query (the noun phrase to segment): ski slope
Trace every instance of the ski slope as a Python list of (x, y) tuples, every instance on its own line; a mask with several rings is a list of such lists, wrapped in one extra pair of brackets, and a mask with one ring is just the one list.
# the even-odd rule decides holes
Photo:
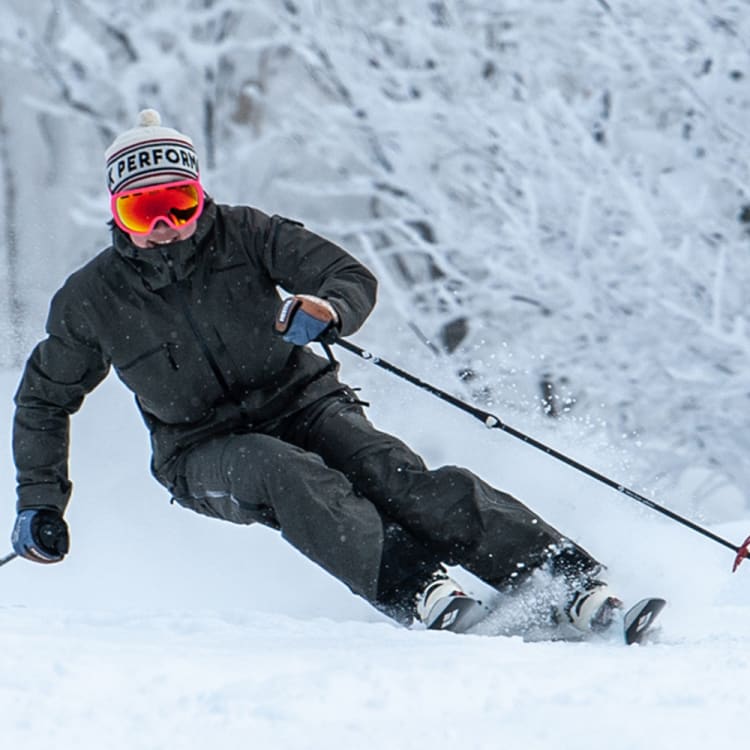
[[(238, 527), (193, 515), (169, 503), (166, 493), (149, 477), (147, 436), (128, 394), (113, 377), (104, 382), (73, 420), (72, 476), (76, 487), (68, 515), (73, 549), (64, 564), (46, 567), (18, 560), (0, 569), (0, 747), (147, 750), (333, 748), (562, 748), (623, 750), (638, 747), (718, 748), (737, 744), (746, 737), (750, 640), (750, 563), (731, 575), (732, 553), (575, 473), (421, 393), (342, 355), (344, 380), (363, 386), (373, 421), (411, 441), (432, 464), (451, 462), (466, 465), (524, 500), (609, 565), (609, 580), (626, 600), (659, 593), (671, 602), (652, 644), (629, 648), (609, 640), (591, 643), (525, 642), (522, 638), (409, 631), (393, 625), (262, 527)], [(568, 431), (535, 435), (603, 470), (626, 471), (616, 450), (605, 451)], [(10, 530), (14, 517), (9, 435), (3, 436), (2, 463), (6, 501), (0, 507), (0, 529)], [(0, 374), (0, 415), (8, 425), (17, 373)], [(749, 516), (710, 528), (739, 543), (750, 531)]]

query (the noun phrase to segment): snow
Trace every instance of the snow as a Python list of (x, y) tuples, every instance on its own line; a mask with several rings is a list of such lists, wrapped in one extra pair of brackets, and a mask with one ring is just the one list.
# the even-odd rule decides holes
[[(0, 569), (0, 733), (3, 747), (62, 747), (154, 750), (216, 747), (296, 748), (381, 747), (479, 748), (609, 748), (678, 746), (685, 750), (736, 744), (744, 735), (749, 702), (746, 681), (750, 649), (749, 566), (731, 575), (731, 552), (580, 476), (519, 442), (489, 430), (420, 392), (342, 354), (344, 379), (364, 386), (375, 422), (410, 439), (433, 463), (456, 460), (515, 493), (611, 565), (609, 580), (629, 600), (658, 592), (670, 601), (653, 642), (632, 648), (611, 640), (583, 643), (525, 641), (521, 638), (435, 633), (395, 626), (264, 529), (231, 526), (179, 510), (147, 473), (147, 436), (126, 390), (112, 377), (93, 393), (73, 421), (72, 469), (77, 488), (68, 513), (73, 546), (67, 561), (54, 567), (16, 561)], [(559, 433), (536, 435), (584, 460), (618, 463), (618, 454)], [(8, 424), (17, 372), (0, 376), (2, 415)], [(740, 542), (750, 525), (739, 521), (710, 528)], [(0, 527), (10, 529), (13, 510), (7, 502), (0, 507)], [(4, 474), (11, 473), (8, 445), (2, 452)]]
[[(7, 707), (2, 731), (8, 746), (44, 747), (54, 739), (56, 746), (86, 748), (105, 742), (113, 750), (222, 747), (293, 748), (389, 747), (550, 748), (719, 747), (735, 744), (745, 728), (747, 701), (743, 683), (749, 661), (738, 631), (732, 626), (688, 642), (682, 639), (644, 648), (555, 643), (525, 644), (519, 639), (498, 639), (407, 631), (385, 624), (293, 618), (252, 613), (234, 618), (189, 615), (115, 617), (89, 612), (37, 612), (9, 609), (0, 614), (8, 655), (4, 659), (2, 701)], [(727, 611), (739, 623), (743, 611)]]

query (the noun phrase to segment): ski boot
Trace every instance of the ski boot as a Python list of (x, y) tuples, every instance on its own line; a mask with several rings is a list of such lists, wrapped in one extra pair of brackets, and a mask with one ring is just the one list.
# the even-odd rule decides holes
[(463, 633), (484, 618), (487, 613), (481, 602), (464, 593), (456, 582), (450, 578), (446, 572), (442, 570), (433, 577), (417, 598), (416, 607), (417, 618), (429, 630), (445, 630), (456, 633)]
[(607, 584), (598, 580), (587, 580), (577, 589), (573, 592), (572, 596), (559, 614), (558, 619), (563, 622), (567, 621), (576, 629), (584, 633), (602, 633), (610, 628), (614, 623), (623, 607), (623, 602), (615, 596)]

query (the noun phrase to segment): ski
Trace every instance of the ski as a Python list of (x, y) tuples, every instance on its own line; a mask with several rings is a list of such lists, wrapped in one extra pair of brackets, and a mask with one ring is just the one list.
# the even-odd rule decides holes
[[(653, 626), (658, 616), (666, 605), (666, 600), (656, 597), (643, 598), (617, 617), (610, 628), (603, 632), (583, 632), (563, 623), (534, 626), (525, 616), (528, 612), (516, 611), (516, 618), (508, 608), (508, 599), (483, 603), (469, 596), (459, 595), (450, 598), (438, 612), (433, 612), (427, 630), (443, 630), (455, 633), (471, 632), (479, 635), (506, 636), (520, 635), (530, 641), (549, 640), (559, 640), (575, 642), (594, 640), (606, 634), (608, 639), (619, 632), (627, 645), (645, 643), (649, 635), (653, 634)], [(511, 614), (508, 620), (502, 617), (503, 612)]]
[(642, 643), (646, 637), (658, 615), (666, 605), (666, 600), (659, 598), (646, 598), (636, 603), (625, 613), (623, 623), (625, 643), (629, 645)]
[(430, 630), (444, 630), (455, 633), (463, 633), (478, 623), (486, 617), (489, 611), (482, 603), (468, 596), (461, 595), (452, 597), (445, 607), (433, 620), (426, 628)]

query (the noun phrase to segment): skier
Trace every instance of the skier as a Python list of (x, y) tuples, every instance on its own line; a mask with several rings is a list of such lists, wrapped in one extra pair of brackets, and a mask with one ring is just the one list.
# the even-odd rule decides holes
[[(249, 207), (220, 205), (203, 192), (193, 140), (163, 125), (156, 110), (143, 110), (136, 126), (117, 137), (105, 153), (112, 218), (112, 244), (68, 278), (51, 302), (46, 335), (30, 355), (17, 392), (13, 444), (18, 480), (18, 514), (11, 538), (16, 554), (39, 563), (61, 562), (69, 550), (68, 527), (63, 517), (72, 491), (68, 471), (68, 419), (112, 368), (133, 393), (152, 440), (152, 472), (181, 507), (238, 524), (261, 523), (278, 530), (289, 543), (382, 611), (402, 623), (421, 622), (428, 628), (464, 631), (477, 621), (479, 607), (449, 576), (446, 566), (462, 566), (501, 591), (514, 591), (539, 576), (563, 587), (550, 610), (552, 618), (587, 632), (608, 627), (621, 603), (599, 577), (602, 565), (510, 495), (493, 488), (462, 467), (430, 468), (403, 442), (374, 428), (354, 390), (339, 381), (335, 364), (305, 345), (355, 333), (375, 305), (376, 279), (346, 251), (291, 220)], [(282, 301), (278, 286), (292, 295)]]

